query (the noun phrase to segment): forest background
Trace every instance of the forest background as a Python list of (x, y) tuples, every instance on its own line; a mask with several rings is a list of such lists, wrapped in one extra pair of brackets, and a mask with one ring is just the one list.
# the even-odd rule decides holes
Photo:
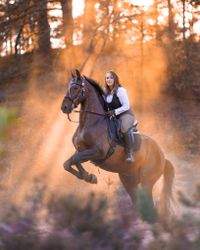
[[(152, 1), (88, 0), (83, 1), (61, 0), (0, 0), (0, 9), (0, 150), (1, 154), (0, 163), (0, 198), (1, 202), (0, 213), (0, 249), (45, 249), (101, 249), (117, 247), (122, 249), (159, 249), (164, 246), (168, 249), (199, 249), (200, 241), (199, 220), (192, 217), (199, 214), (199, 195), (198, 184), (199, 180), (200, 118), (199, 102), (200, 94), (200, 0), (156, 0)], [(86, 168), (98, 175), (99, 185), (92, 186), (75, 179), (67, 174), (62, 167), (63, 162), (74, 152), (71, 139), (77, 125), (68, 122), (65, 115), (61, 113), (60, 107), (71, 73), (74, 68), (80, 69), (83, 74), (97, 80), (103, 87), (105, 71), (112, 69), (117, 72), (121, 82), (128, 90), (129, 97), (139, 122), (139, 130), (155, 139), (162, 148), (167, 158), (171, 160), (176, 168), (174, 194), (181, 194), (180, 209), (176, 210), (177, 218), (174, 223), (167, 226), (152, 224), (150, 207), (147, 211), (148, 216), (142, 215), (145, 221), (141, 222), (131, 208), (128, 198), (119, 184), (117, 176), (95, 168), (87, 163)], [(158, 183), (155, 196), (159, 193), (160, 183)], [(78, 120), (78, 115), (72, 114), (73, 120)]]

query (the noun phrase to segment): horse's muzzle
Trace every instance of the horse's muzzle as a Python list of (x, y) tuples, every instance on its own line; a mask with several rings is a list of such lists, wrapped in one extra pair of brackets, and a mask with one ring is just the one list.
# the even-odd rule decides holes
[(74, 107), (74, 104), (69, 104), (67, 105), (65, 104), (61, 106), (61, 108), (62, 112), (67, 114), (71, 113)]

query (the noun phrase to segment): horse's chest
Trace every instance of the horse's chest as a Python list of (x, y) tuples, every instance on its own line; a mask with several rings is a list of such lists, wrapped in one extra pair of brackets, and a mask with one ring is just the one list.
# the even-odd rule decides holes
[(88, 147), (90, 144), (91, 138), (90, 134), (86, 133), (85, 132), (84, 130), (81, 130), (77, 131), (77, 132), (73, 139), (73, 142), (75, 146), (78, 151), (81, 151)]

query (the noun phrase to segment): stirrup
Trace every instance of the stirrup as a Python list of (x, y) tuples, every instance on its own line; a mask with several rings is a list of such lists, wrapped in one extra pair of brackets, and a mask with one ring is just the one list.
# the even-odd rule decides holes
[(129, 163), (133, 163), (135, 160), (134, 156), (131, 154), (129, 152), (126, 158), (126, 162)]

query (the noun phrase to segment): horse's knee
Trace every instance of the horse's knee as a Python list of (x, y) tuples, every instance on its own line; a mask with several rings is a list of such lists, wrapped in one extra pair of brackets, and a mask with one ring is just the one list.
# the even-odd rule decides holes
[(63, 166), (66, 171), (70, 171), (71, 166), (70, 165), (68, 162), (69, 161), (65, 161), (63, 164)]

